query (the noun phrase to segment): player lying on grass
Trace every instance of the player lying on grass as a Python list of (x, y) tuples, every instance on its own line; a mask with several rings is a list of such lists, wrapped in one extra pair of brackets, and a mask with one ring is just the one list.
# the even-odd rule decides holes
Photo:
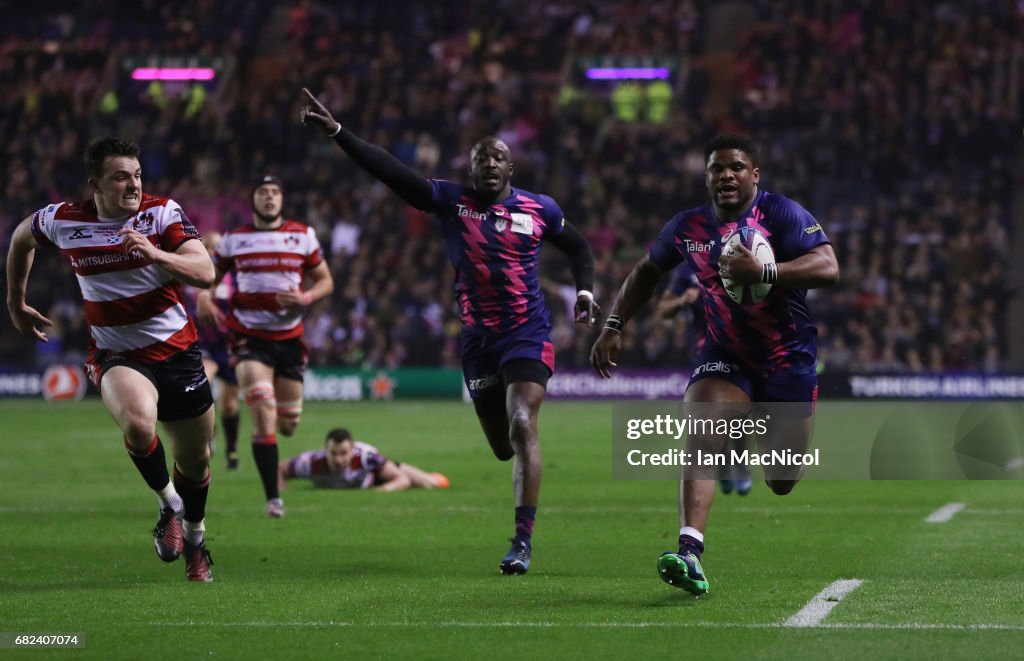
[(393, 461), (382, 455), (374, 446), (353, 439), (349, 431), (343, 428), (336, 428), (327, 433), (324, 449), (304, 452), (290, 460), (281, 462), (279, 466), (279, 486), (284, 490), (286, 479), (310, 478), (315, 486), (321, 488), (332, 488), (373, 489), (381, 491), (397, 491), (413, 488), (448, 488), (450, 481), (440, 473), (428, 473), (412, 465)]

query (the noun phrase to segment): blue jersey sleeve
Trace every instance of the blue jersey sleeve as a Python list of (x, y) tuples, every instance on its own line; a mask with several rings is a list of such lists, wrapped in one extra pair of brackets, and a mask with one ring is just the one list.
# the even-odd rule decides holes
[(460, 203), (464, 194), (464, 190), (462, 186), (445, 180), (430, 179), (432, 190), (432, 200), (435, 212), (439, 212), (447, 206)]
[(668, 221), (651, 247), (649, 253), (649, 260), (663, 272), (670, 271), (683, 262), (684, 258), (678, 247), (677, 238), (677, 232), (683, 215), (677, 215)]
[(551, 197), (545, 195), (543, 196), (538, 196), (544, 211), (545, 229), (542, 236), (546, 239), (558, 236), (564, 231), (565, 221), (564, 215), (560, 207)]
[(810, 212), (794, 201), (783, 197), (779, 206), (780, 220), (778, 226), (780, 241), (777, 251), (782, 253), (776, 257), (782, 261), (792, 260), (807, 253), (818, 246), (830, 242), (821, 225)]

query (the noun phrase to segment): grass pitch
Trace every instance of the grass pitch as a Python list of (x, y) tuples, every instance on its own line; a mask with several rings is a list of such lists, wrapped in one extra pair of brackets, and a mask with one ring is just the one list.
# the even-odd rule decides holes
[[(208, 585), (186, 584), (182, 561), (167, 565), (156, 559), (150, 534), (157, 512), (154, 500), (127, 457), (113, 423), (97, 400), (58, 404), (0, 401), (0, 632), (80, 632), (86, 648), (47, 653), (95, 658), (265, 657), (550, 658), (863, 658), (968, 658), (1015, 657), (1024, 646), (1024, 593), (1019, 550), (1024, 542), (1024, 482), (805, 482), (787, 497), (775, 497), (760, 483), (748, 497), (717, 496), (703, 558), (713, 592), (697, 600), (660, 582), (654, 572), (657, 555), (676, 546), (676, 483), (612, 480), (609, 405), (546, 403), (540, 417), (545, 476), (529, 575), (502, 577), (497, 570), (513, 528), (509, 465), (492, 459), (469, 406), (456, 403), (308, 404), (297, 437), (281, 440), (282, 457), (319, 446), (326, 429), (343, 425), (393, 458), (449, 475), (452, 489), (385, 494), (356, 491), (321, 491), (299, 483), (284, 493), (288, 517), (269, 521), (247, 443), (242, 442), (242, 468), (227, 473), (217, 452), (206, 523), (216, 582)], [(783, 624), (834, 580), (863, 580), (817, 627), (793, 628)], [(948, 524), (925, 523), (928, 514), (953, 501), (967, 505)], [(5, 649), (0, 656), (36, 654)]]

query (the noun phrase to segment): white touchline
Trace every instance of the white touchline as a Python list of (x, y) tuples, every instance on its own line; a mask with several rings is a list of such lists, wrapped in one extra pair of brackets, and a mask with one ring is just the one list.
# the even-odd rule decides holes
[(930, 523), (941, 523), (948, 522), (957, 513), (967, 506), (963, 503), (952, 502), (945, 505), (930, 514), (924, 521)]
[[(600, 621), (565, 622), (503, 621), (488, 622), (434, 621), (357, 622), (353, 621), (268, 621), (222, 622), (183, 620), (150, 622), (149, 626), (160, 627), (264, 628), (428, 628), (544, 628), (659, 629), (684, 629), (695, 628), (718, 629), (776, 629), (788, 627), (782, 623), (719, 622), (709, 621), (604, 622)], [(1024, 625), (1003, 624), (877, 623), (866, 622), (862, 623), (841, 623), (819, 624), (814, 628), (825, 629), (880, 630), (939, 630), (962, 631), (1024, 631)]]
[(841, 579), (832, 583), (816, 595), (799, 611), (785, 622), (782, 626), (789, 627), (816, 627), (821, 623), (842, 599), (862, 584), (862, 579)]

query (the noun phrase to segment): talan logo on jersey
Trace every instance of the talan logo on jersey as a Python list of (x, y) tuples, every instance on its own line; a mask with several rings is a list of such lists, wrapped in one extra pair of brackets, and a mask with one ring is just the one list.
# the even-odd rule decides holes
[(804, 232), (809, 235), (817, 232), (822, 231), (822, 227), (820, 223), (816, 223), (816, 224), (810, 227), (804, 229)]
[(718, 372), (723, 374), (727, 374), (731, 373), (732, 369), (731, 365), (723, 361), (710, 361), (702, 364), (695, 368), (692, 374), (694, 378), (702, 374), (709, 372)]
[(488, 219), (488, 212), (482, 212), (471, 209), (461, 204), (456, 204), (457, 211), (457, 215), (462, 218), (468, 218), (482, 222)]
[(716, 243), (716, 242), (713, 238), (707, 242), (699, 242), (688, 239), (683, 239), (684, 244), (688, 252), (692, 253), (695, 252), (710, 252)]

